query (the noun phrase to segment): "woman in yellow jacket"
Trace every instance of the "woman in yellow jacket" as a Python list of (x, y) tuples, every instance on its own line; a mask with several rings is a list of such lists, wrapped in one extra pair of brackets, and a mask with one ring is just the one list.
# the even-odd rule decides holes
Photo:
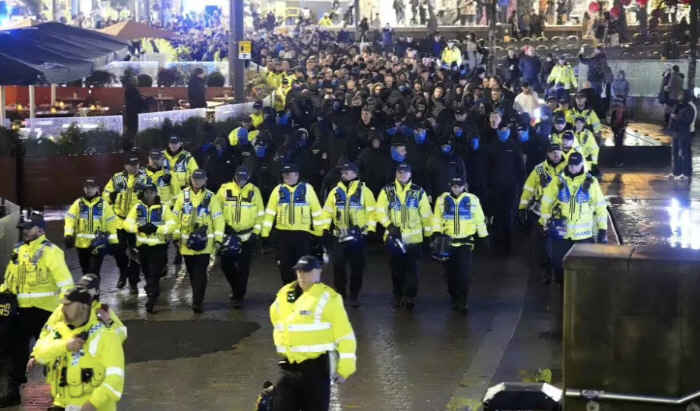
[(63, 301), (62, 309), (65, 320), (55, 324), (54, 332), (39, 338), (34, 348), (32, 356), (38, 363), (46, 366), (47, 380), (51, 387), (51, 394), (56, 404), (60, 407), (85, 411), (115, 411), (124, 389), (125, 367), (122, 343), (117, 333), (100, 321), (91, 309), (92, 298), (88, 291), (79, 286), (67, 293)]
[[(97, 237), (107, 235), (109, 244), (118, 244), (116, 217), (109, 203), (99, 196), (99, 186), (94, 178), (88, 178), (84, 185), (84, 195), (75, 201), (69, 209), (65, 217), (64, 242), (66, 249), (76, 247), (80, 266), (83, 274), (93, 273), (99, 276), (105, 254), (93, 246)], [(99, 246), (106, 247), (107, 243)]]
[(169, 235), (175, 231), (175, 219), (169, 208), (161, 203), (158, 193), (158, 187), (153, 183), (149, 183), (144, 187), (141, 202), (132, 208), (124, 223), (124, 229), (128, 232), (135, 234), (140, 264), (146, 283), (145, 290), (147, 294), (146, 310), (150, 313), (154, 313), (154, 307), (160, 292), (159, 282), (163, 271), (167, 265), (167, 244), (169, 240)]
[(197, 169), (192, 173), (191, 182), (191, 187), (185, 188), (178, 197), (172, 210), (176, 221), (173, 238), (185, 261), (185, 265), (190, 277), (191, 286), (193, 290), (192, 301), (192, 310), (196, 313), (201, 313), (207, 284), (207, 268), (209, 264), (211, 254), (216, 253), (223, 242), (225, 223), (220, 199), (211, 191), (205, 188), (207, 180), (205, 170)]

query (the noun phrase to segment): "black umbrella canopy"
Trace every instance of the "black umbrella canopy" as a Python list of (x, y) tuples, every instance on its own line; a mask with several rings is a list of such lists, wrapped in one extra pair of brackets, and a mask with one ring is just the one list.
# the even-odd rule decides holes
[(88, 76), (97, 68), (112, 61), (122, 59), (128, 51), (128, 43), (110, 36), (57, 23), (45, 23), (34, 27), (4, 31), (0, 31), (0, 69), (0, 85), (31, 85), (41, 83), (60, 83), (80, 79)]

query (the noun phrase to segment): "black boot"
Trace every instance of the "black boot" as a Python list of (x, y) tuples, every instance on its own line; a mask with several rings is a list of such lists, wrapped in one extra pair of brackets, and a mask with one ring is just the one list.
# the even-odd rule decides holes
[(116, 285), (118, 289), (123, 289), (126, 285), (127, 279), (125, 276), (121, 276), (121, 274)]
[(155, 296), (149, 295), (146, 304), (146, 311), (149, 313), (154, 313), (155, 311), (155, 306), (157, 299), (157, 297)]
[(7, 391), (0, 395), (0, 408), (4, 408), (16, 406), (21, 404), (22, 402), (19, 387), (8, 387)]
[(665, 114), (664, 117), (664, 121), (662, 126), (665, 128), (667, 128), (669, 125), (670, 118), (670, 114)]

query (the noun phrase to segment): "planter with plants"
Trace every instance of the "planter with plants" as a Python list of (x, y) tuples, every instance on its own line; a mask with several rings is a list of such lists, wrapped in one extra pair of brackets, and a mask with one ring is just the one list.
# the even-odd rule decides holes
[(80, 194), (84, 181), (87, 177), (94, 177), (101, 185), (105, 184), (112, 175), (123, 168), (123, 154), (118, 152), (122, 145), (122, 137), (117, 133), (101, 129), (82, 131), (77, 126), (72, 126), (61, 134), (57, 141), (44, 138), (26, 140), (24, 146), (24, 157), (22, 161), (22, 170), (19, 183), (23, 189), (20, 204), (25, 207), (63, 206), (69, 204)]
[(0, 197), (8, 200), (14, 203), (18, 202), (17, 182), (18, 170), (18, 166), (17, 157), (21, 154), (22, 146), (19, 136), (16, 130), (4, 128), (0, 128), (0, 176), (2, 176), (0, 187)]

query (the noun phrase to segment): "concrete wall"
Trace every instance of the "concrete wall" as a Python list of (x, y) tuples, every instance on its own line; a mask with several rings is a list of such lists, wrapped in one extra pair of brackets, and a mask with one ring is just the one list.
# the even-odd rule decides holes
[[(576, 245), (565, 259), (564, 344), (563, 372), (564, 388), (594, 390), (618, 393), (670, 397), (681, 397), (700, 390), (700, 275), (700, 251), (662, 247), (607, 246), (600, 245)], [(633, 411), (684, 409), (687, 405), (677, 407), (618, 402), (601, 402), (600, 410)], [(587, 401), (579, 398), (566, 398), (564, 408), (568, 411), (585, 411)]]

